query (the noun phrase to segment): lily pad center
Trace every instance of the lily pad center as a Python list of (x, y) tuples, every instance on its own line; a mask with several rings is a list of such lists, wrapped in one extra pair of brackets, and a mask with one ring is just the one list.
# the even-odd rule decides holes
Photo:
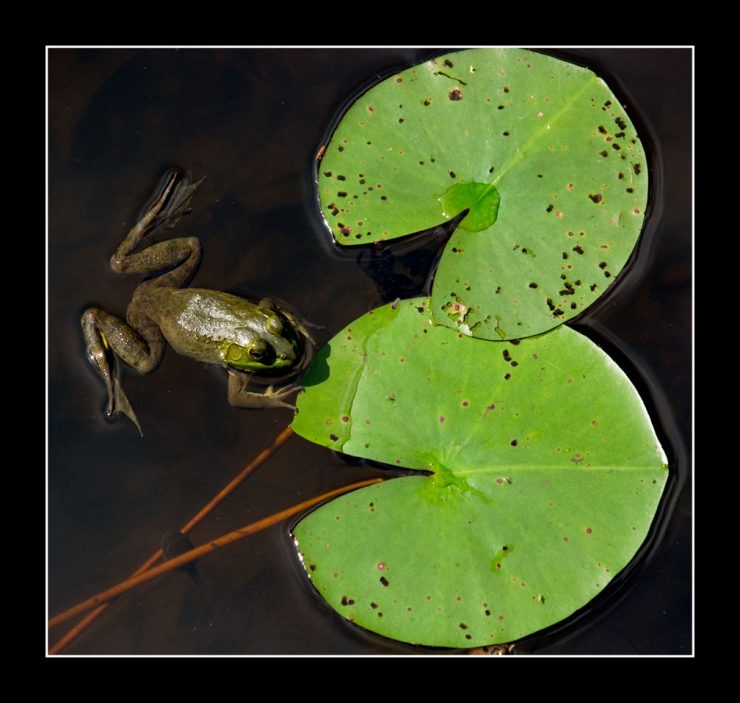
[(496, 221), (501, 200), (500, 194), (493, 183), (485, 183), (472, 182), (468, 183), (457, 183), (452, 186), (442, 195), (438, 197), (443, 216), (449, 220), (467, 209), (468, 213), (458, 226), (462, 229), (473, 232), (482, 231), (493, 225)]

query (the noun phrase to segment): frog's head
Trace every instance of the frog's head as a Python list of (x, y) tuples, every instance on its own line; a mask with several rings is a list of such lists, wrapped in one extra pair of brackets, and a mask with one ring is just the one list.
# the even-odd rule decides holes
[(288, 320), (278, 313), (270, 311), (264, 320), (258, 332), (254, 331), (247, 340), (241, 338), (239, 342), (229, 341), (222, 343), (221, 349), (225, 363), (235, 369), (254, 372), (266, 372), (290, 369), (298, 364), (302, 356), (303, 350), (297, 334)]

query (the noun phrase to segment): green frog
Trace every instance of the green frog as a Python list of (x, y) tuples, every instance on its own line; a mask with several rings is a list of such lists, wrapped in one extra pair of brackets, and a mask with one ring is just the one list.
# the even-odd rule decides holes
[[(194, 182), (178, 168), (168, 171), (141, 218), (128, 233), (111, 258), (111, 268), (118, 273), (143, 274), (162, 273), (139, 284), (127, 309), (125, 321), (99, 308), (91, 307), (82, 314), (81, 323), (90, 361), (104, 380), (108, 395), (106, 413), (108, 418), (120, 412), (129, 417), (141, 434), (141, 426), (115, 374), (111, 352), (143, 375), (159, 366), (167, 342), (178, 353), (201, 362), (220, 365), (228, 371), (228, 400), (231, 406), (257, 408), (281, 406), (291, 408), (285, 397), (301, 388), (294, 383), (275, 390), (272, 384), (296, 376), (305, 366), (313, 340), (304, 323), (298, 316), (268, 297), (256, 304), (240, 297), (216, 290), (185, 288), (198, 266), (201, 255), (200, 241), (195, 237), (183, 237), (159, 242), (135, 252), (145, 236), (165, 228), (173, 228), (190, 209), (191, 198), (204, 179)], [(270, 384), (260, 392), (248, 389), (249, 382), (255, 380)]]

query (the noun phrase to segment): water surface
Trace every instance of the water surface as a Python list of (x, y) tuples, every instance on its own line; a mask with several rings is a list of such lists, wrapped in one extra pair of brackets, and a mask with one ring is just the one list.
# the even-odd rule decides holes
[[(308, 319), (324, 326), (322, 341), (387, 297), (351, 258), (333, 252), (318, 215), (312, 183), (312, 162), (326, 129), (351, 95), (373, 78), (430, 57), (432, 50), (52, 50), (49, 54), (49, 609), (53, 614), (124, 578), (157, 547), (164, 533), (184, 523), (291, 420), (289, 410), (245, 411), (227, 406), (225, 373), (167, 352), (160, 368), (148, 377), (125, 372), (123, 383), (145, 431), (142, 440), (131, 423), (103, 420), (104, 387), (85, 360), (78, 319), (90, 303), (122, 315), (139, 279), (117, 276), (107, 262), (165, 169), (176, 164), (207, 177), (178, 233), (200, 237), (205, 254), (193, 284), (257, 298), (273, 294), (297, 306)], [(689, 653), (691, 646), (691, 504), (687, 455), (690, 439), (691, 385), (690, 346), (691, 209), (691, 56), (688, 50), (593, 50), (568, 51), (573, 57), (610, 74), (610, 81), (653, 136), (660, 186), (637, 261), (614, 290), (575, 325), (608, 348), (639, 387), (673, 458), (675, 510), (661, 521), (651, 557), (596, 600), (584, 617), (559, 630), (528, 638), (521, 649), (538, 653)], [(201, 589), (184, 572), (174, 572), (120, 599), (67, 651), (71, 653), (320, 654), (387, 654), (425, 651), (377, 637), (345, 623), (312, 592), (293, 554), (287, 525), (249, 538), (199, 562)], [(382, 473), (380, 469), (346, 461), (296, 436), (190, 536), (197, 544), (328, 489)]]

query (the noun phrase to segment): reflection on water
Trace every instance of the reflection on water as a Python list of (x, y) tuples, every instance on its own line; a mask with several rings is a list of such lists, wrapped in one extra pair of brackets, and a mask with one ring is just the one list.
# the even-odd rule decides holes
[[(162, 535), (185, 522), (290, 421), (290, 411), (243, 411), (227, 406), (225, 374), (167, 351), (160, 369), (146, 377), (125, 370), (125, 386), (147, 434), (140, 439), (130, 423), (103, 420), (104, 389), (85, 360), (78, 319), (90, 303), (123, 315), (138, 280), (115, 275), (107, 262), (166, 167), (177, 165), (206, 177), (192, 211), (177, 232), (200, 237), (205, 255), (192, 284), (251, 297), (276, 296), (295, 306), (306, 318), (322, 326), (319, 343), (369, 309), (423, 286), (439, 245), (417, 252), (372, 249), (340, 255), (331, 249), (317, 212), (311, 179), (313, 154), (346, 99), (372, 76), (427, 58), (429, 51), (390, 49), (382, 50), (254, 50), (250, 51), (56, 50), (50, 51), (49, 356), (49, 605), (53, 614), (125, 577), (157, 547)], [(178, 570), (120, 599), (68, 651), (76, 653), (410, 653), (418, 650), (365, 633), (341, 621), (307, 586), (284, 526), (253, 536), (199, 562), (200, 587)], [(657, 134), (666, 172), (662, 215), (651, 223), (638, 262), (614, 294), (580, 322), (580, 328), (605, 343), (626, 366), (650, 404), (683, 473), (690, 414), (689, 316), (690, 208), (690, 55), (685, 51), (580, 50), (577, 54), (614, 72)], [(686, 483), (656, 559), (630, 577), (618, 604), (557, 635), (530, 638), (523, 649), (544, 652), (687, 652), (689, 647), (690, 500)], [(197, 544), (325, 490), (381, 473), (378, 467), (344, 461), (296, 436), (189, 536)]]

